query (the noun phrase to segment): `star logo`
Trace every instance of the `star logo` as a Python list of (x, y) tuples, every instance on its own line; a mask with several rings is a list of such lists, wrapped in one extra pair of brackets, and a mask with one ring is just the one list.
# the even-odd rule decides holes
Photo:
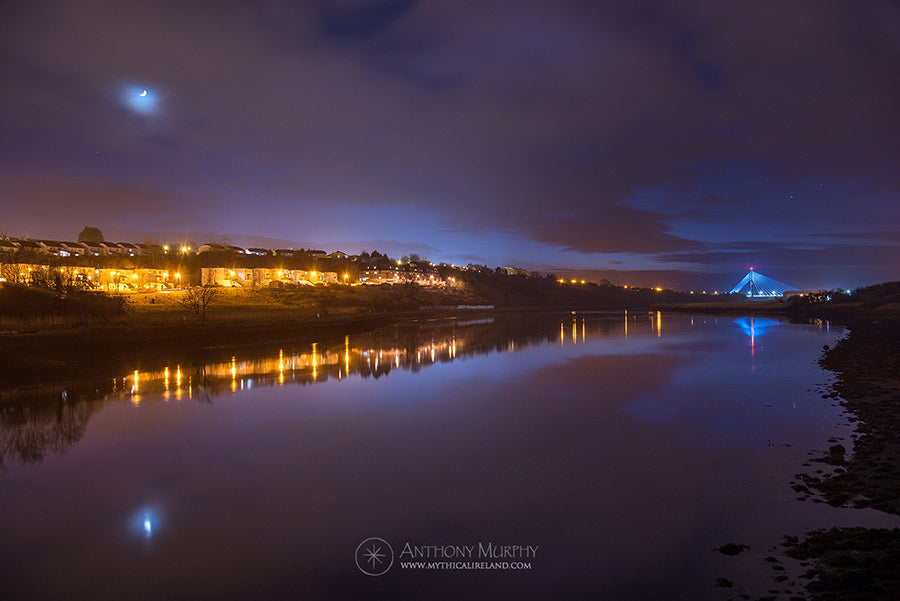
[(356, 550), (355, 557), (356, 564), (360, 571), (369, 576), (379, 576), (385, 574), (391, 567), (393, 563), (394, 557), (393, 551), (389, 543), (383, 539), (375, 537), (370, 537), (361, 542)]

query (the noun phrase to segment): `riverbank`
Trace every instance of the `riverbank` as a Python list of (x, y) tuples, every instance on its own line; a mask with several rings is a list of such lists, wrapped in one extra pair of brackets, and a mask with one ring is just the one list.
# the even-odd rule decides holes
[[(832, 348), (825, 346), (819, 364), (835, 374), (835, 380), (822, 396), (839, 402), (856, 428), (849, 446), (832, 439), (830, 448), (813, 453), (805, 466), (808, 471), (797, 475), (793, 487), (799, 499), (840, 507), (867, 508), (900, 516), (900, 306), (895, 282), (859, 290), (855, 302), (819, 303), (772, 301), (747, 301), (710, 303), (659, 304), (654, 309), (673, 312), (721, 315), (777, 316), (799, 321), (814, 319), (827, 320), (846, 326), (850, 333)], [(876, 601), (900, 598), (900, 529), (877, 529), (857, 527), (836, 527), (805, 532), (798, 536), (786, 535), (781, 547), (782, 559), (767, 558), (774, 571), (774, 583), (767, 600), (784, 599), (811, 601)], [(802, 571), (798, 578), (790, 579), (784, 575), (782, 564), (799, 560)]]
[(387, 327), (455, 317), (463, 318), (484, 314), (489, 311), (444, 309), (436, 310), (359, 314), (299, 315), (276, 311), (259, 311), (252, 315), (225, 321), (211, 320), (200, 323), (174, 316), (169, 322), (159, 318), (144, 322), (134, 317), (103, 323), (85, 324), (53, 330), (0, 333), (0, 376), (6, 388), (42, 382), (97, 378), (120, 368), (146, 370), (166, 363), (199, 364), (219, 360), (222, 355), (280, 344), (295, 347), (316, 343), (326, 345), (339, 342), (346, 336), (355, 336)]
[[(221, 289), (202, 317), (183, 305), (184, 292), (131, 295), (122, 297), (124, 310), (93, 314), (55, 314), (24, 318), (6, 316), (0, 322), (0, 376), (6, 388), (39, 381), (97, 377), (109, 373), (111, 367), (127, 366), (136, 370), (163, 361), (201, 362), (219, 356), (223, 349), (242, 350), (281, 342), (297, 344), (334, 342), (346, 335), (356, 335), (390, 325), (474, 312), (464, 309), (457, 311), (448, 305), (424, 305), (420, 308), (405, 308), (403, 291), (373, 290), (295, 294), (289, 291), (249, 291)], [(439, 298), (446, 303), (472, 300), (468, 296), (442, 294)], [(420, 302), (433, 300), (427, 295), (418, 292)]]
[[(339, 285), (248, 289), (215, 287), (176, 291), (111, 295), (77, 291), (61, 294), (53, 290), (18, 286), (0, 286), (0, 376), (6, 388), (51, 378), (61, 380), (102, 375), (112, 366), (139, 369), (159, 361), (203, 361), (226, 349), (242, 350), (265, 344), (286, 343), (299, 344), (332, 342), (346, 335), (355, 335), (393, 324), (482, 313), (489, 307), (498, 311), (567, 310), (578, 307), (603, 308), (607, 305), (558, 305), (500, 306), (496, 309), (488, 297), (465, 286), (446, 288), (427, 288), (414, 285), (385, 285), (363, 286)], [(201, 307), (186, 302), (192, 293), (211, 293), (210, 303)]]
[[(856, 426), (851, 449), (835, 443), (825, 452), (813, 457), (808, 465), (812, 472), (798, 474), (795, 489), (806, 499), (839, 507), (868, 508), (900, 516), (900, 362), (900, 315), (884, 312), (875, 317), (857, 314), (848, 323), (849, 335), (832, 348), (827, 348), (819, 363), (836, 375), (831, 392), (822, 396), (838, 400)], [(808, 601), (856, 601), (900, 598), (900, 529), (872, 529), (856, 527), (844, 527), (812, 531), (804, 534), (802, 538), (787, 536), (783, 545), (785, 556), (811, 563), (798, 584), (806, 590)], [(815, 469), (826, 466), (833, 470)]]

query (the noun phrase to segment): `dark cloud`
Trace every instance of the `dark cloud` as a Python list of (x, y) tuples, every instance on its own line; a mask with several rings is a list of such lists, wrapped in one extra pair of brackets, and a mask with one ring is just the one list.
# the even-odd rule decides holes
[(410, 11), (416, 3), (412, 0), (389, 0), (387, 1), (359, 1), (324, 3), (320, 6), (317, 17), (318, 25), (323, 35), (330, 37), (347, 38), (355, 40), (368, 40), (383, 32)]
[[(469, 250), (464, 242), (432, 242), (438, 232), (504, 232), (512, 240), (531, 240), (530, 250), (517, 246), (517, 264), (546, 264), (546, 254), (566, 249), (579, 262), (590, 256), (600, 266), (621, 260), (639, 270), (650, 260), (666, 270), (675, 261), (739, 260), (740, 250), (719, 254), (724, 240), (750, 240), (744, 258), (757, 249), (776, 262), (791, 260), (790, 248), (765, 247), (774, 238), (820, 242), (820, 261), (841, 253), (817, 235), (825, 232), (878, 231), (900, 227), (900, 187), (896, 73), (900, 71), (900, 8), (894, 3), (793, 2), (789, 3), (515, 1), (459, 2), (395, 0), (291, 3), (285, 1), (200, 3), (89, 0), (18, 0), (0, 5), (0, 110), (4, 116), (0, 141), (0, 179), (16, 178), (16, 193), (31, 204), (5, 204), (0, 211), (5, 227), (19, 231), (73, 200), (63, 192), (72, 180), (91, 186), (109, 226), (132, 230), (149, 202), (159, 210), (143, 219), (147, 232), (188, 222), (188, 227), (289, 240), (314, 240), (324, 229), (310, 220), (310, 208), (332, 207), (345, 229), (331, 233), (333, 242), (383, 237), (436, 248), (432, 255), (508, 256), (506, 248)], [(148, 88), (159, 96), (156, 114), (134, 113), (121, 100), (127, 85)], [(367, 232), (366, 223), (395, 224), (391, 232)], [(879, 262), (881, 279), (897, 276), (896, 269)]]
[(858, 240), (862, 240), (878, 242), (888, 242), (895, 246), (900, 245), (900, 231), (895, 230), (893, 231), (879, 231), (857, 232), (845, 232), (823, 233), (815, 235), (821, 238), (849, 239)]
[(656, 213), (611, 205), (603, 211), (586, 218), (590, 211), (558, 217), (545, 218), (541, 224), (532, 226), (531, 233), (535, 238), (553, 244), (561, 244), (565, 250), (571, 250), (583, 253), (616, 252), (649, 253), (657, 252), (668, 253), (686, 251), (702, 251), (706, 246), (698, 241), (685, 239), (671, 234), (661, 215)]

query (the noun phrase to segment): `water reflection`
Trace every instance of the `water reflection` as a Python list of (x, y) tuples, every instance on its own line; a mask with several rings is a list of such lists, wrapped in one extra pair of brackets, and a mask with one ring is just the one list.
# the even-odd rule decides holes
[[(78, 449), (37, 466), (12, 466), (0, 478), (0, 558), (18, 571), (3, 588), (8, 598), (90, 597), (96, 599), (147, 598), (187, 599), (418, 598), (425, 589), (444, 599), (472, 597), (472, 591), (499, 598), (595, 598), (600, 590), (610, 599), (711, 599), (716, 575), (732, 576), (733, 563), (709, 550), (728, 541), (741, 541), (760, 554), (798, 524), (826, 524), (823, 509), (798, 503), (787, 481), (805, 452), (833, 433), (836, 409), (805, 387), (822, 375), (810, 358), (835, 339), (810, 328), (768, 327), (765, 341), (779, 353), (756, 353), (760, 371), (750, 374), (746, 339), (735, 319), (642, 313), (506, 315), (476, 322), (436, 321), (349, 336), (342, 332), (310, 344), (270, 346), (255, 352), (230, 348), (190, 365), (183, 358), (151, 365), (122, 365), (96, 383), (63, 383), (64, 389), (0, 392), (0, 435), (5, 459), (39, 461), (43, 453), (61, 453), (84, 435)], [(520, 543), (540, 546), (533, 570), (513, 574), (394, 571), (375, 582), (359, 573), (352, 556), (361, 540), (377, 535), (394, 544)]]
[(27, 404), (7, 403), (0, 408), (0, 469), (5, 468), (5, 462), (11, 459), (23, 464), (38, 463), (49, 453), (61, 454), (84, 437), (90, 417), (101, 409), (100, 404), (60, 396), (56, 398)]
[[(299, 385), (303, 386), (350, 378), (379, 379), (396, 370), (416, 372), (431, 366), (481, 354), (517, 352), (558, 340), (559, 348), (579, 347), (599, 338), (617, 338), (633, 343), (663, 338), (662, 312), (628, 312), (620, 313), (573, 312), (554, 317), (546, 315), (515, 315), (467, 320), (438, 320), (356, 336), (346, 335), (331, 343), (314, 343), (298, 348), (281, 347), (250, 353), (229, 353), (222, 360), (192, 365), (178, 363), (164, 364), (152, 369), (128, 369), (97, 382), (72, 382), (0, 391), (0, 468), (9, 458), (25, 464), (41, 461), (47, 453), (63, 453), (83, 436), (89, 420), (107, 401), (126, 400), (138, 409), (146, 402), (211, 402), (214, 397), (260, 387)], [(751, 355), (755, 351), (755, 339), (782, 322), (774, 318), (751, 318), (736, 319), (737, 327), (751, 338)], [(697, 325), (718, 324), (716, 318), (703, 318)]]

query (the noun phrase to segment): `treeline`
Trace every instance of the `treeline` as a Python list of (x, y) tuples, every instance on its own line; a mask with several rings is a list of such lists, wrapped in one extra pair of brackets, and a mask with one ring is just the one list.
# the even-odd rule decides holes
[(900, 281), (875, 284), (859, 288), (853, 291), (838, 289), (827, 291), (819, 291), (789, 298), (785, 303), (790, 307), (796, 309), (830, 307), (838, 308), (851, 305), (860, 309), (870, 310), (891, 305), (900, 305)]
[(498, 270), (461, 270), (458, 278), (466, 284), (474, 295), (499, 308), (522, 308), (601, 309), (614, 310), (636, 308), (646, 308), (661, 302), (683, 302), (694, 299), (691, 295), (668, 290), (659, 290), (648, 288), (627, 288), (604, 283), (575, 283), (558, 281), (554, 275), (524, 274), (510, 275)]

